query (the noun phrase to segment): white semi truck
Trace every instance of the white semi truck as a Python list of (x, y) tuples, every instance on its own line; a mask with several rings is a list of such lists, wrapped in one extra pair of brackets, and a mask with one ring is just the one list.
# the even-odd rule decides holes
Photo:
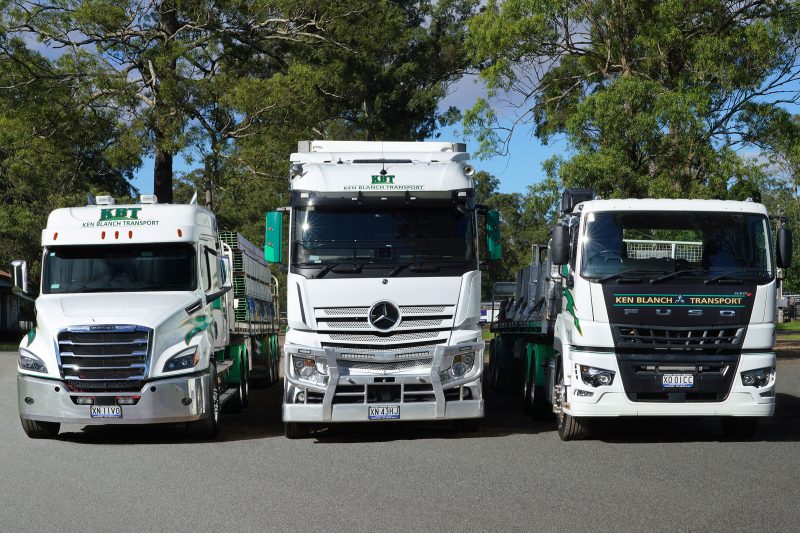
[[(19, 344), (18, 405), (23, 429), (32, 439), (57, 436), (61, 424), (141, 424), (185, 422), (193, 435), (208, 439), (218, 434), (221, 405), (237, 411), (247, 404), (250, 374), (254, 371), (264, 381), (277, 380), (279, 353), (277, 344), (274, 284), (269, 269), (259, 250), (235, 232), (219, 232), (213, 212), (196, 205), (161, 205), (154, 196), (143, 196), (139, 204), (115, 205), (113, 198), (100, 196), (88, 206), (53, 210), (42, 234), (43, 255), (40, 293), (35, 301), (36, 325)], [(15, 292), (28, 299), (27, 266), (23, 260), (13, 262)]]
[(723, 430), (730, 436), (749, 437), (757, 428), (759, 417), (772, 416), (775, 405), (775, 322), (777, 269), (788, 267), (791, 259), (791, 233), (785, 227), (777, 230), (777, 252), (773, 242), (772, 222), (764, 205), (754, 201), (639, 199), (600, 200), (590, 190), (566, 190), (561, 201), (562, 218), (554, 229), (549, 246), (534, 246), (532, 265), (519, 272), (515, 296), (504, 304), (492, 329), (495, 334), (491, 349), (490, 384), (501, 391), (519, 391), (524, 409), (540, 419), (556, 414), (559, 435), (564, 441), (584, 437), (600, 417), (649, 416), (721, 416)]
[[(481, 387), (484, 345), (479, 324), (481, 295), (477, 225), (478, 211), (488, 215), (491, 256), (500, 254), (493, 236), (497, 213), (476, 207), (471, 168), (463, 145), (444, 142), (374, 142), (302, 141), (291, 158), (287, 295), (288, 330), (285, 341), (283, 417), (287, 438), (305, 437), (311, 424), (405, 420), (451, 420), (463, 429), (473, 429), (484, 408)], [(268, 213), (265, 255), (271, 262), (281, 262), (282, 212)]]

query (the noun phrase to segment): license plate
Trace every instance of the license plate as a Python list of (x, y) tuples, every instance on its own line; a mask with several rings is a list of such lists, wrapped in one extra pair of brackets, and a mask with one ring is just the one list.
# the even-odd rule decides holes
[(689, 388), (694, 386), (694, 375), (690, 374), (664, 374), (662, 377), (662, 385), (666, 388)]
[(119, 406), (90, 406), (90, 416), (93, 418), (121, 418), (122, 414), (121, 407)]
[(387, 406), (370, 406), (368, 409), (368, 419), (372, 420), (393, 419), (400, 419), (400, 406), (394, 405), (389, 405)]

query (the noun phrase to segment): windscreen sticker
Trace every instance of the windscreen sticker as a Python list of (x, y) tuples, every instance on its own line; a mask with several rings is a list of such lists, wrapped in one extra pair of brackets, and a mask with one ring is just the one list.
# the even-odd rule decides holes
[(745, 299), (752, 296), (751, 292), (728, 295), (711, 294), (614, 294), (614, 306), (668, 306), (679, 307), (683, 306), (700, 307), (745, 307)]
[(58, 283), (54, 283), (49, 287), (52, 289), (58, 289), (60, 288), (60, 284)]
[(139, 214), (143, 208), (138, 208), (105, 208), (100, 210), (100, 219), (96, 222), (86, 222), (82, 224), (84, 228), (118, 226), (155, 226), (159, 224), (159, 220), (143, 220), (139, 219)]

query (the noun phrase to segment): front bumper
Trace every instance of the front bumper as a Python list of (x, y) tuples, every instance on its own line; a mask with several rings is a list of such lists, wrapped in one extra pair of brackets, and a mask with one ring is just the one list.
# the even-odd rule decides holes
[[(573, 351), (570, 356), (570, 374), (564, 411), (568, 414), (579, 417), (658, 416), (746, 416), (750, 417), (771, 416), (775, 408), (775, 379), (765, 387), (758, 388), (743, 386), (740, 372), (775, 366), (776, 362), (775, 354), (771, 352), (742, 354), (736, 367), (730, 390), (726, 398), (721, 401), (685, 401), (681, 402), (659, 401), (632, 401), (625, 392), (616, 356), (608, 353), (578, 352)], [(609, 386), (594, 387), (583, 383), (575, 370), (575, 365), (583, 365), (615, 371), (616, 375), (613, 383)], [(589, 392), (592, 396), (580, 396)]]
[[(412, 370), (395, 370), (354, 373), (339, 365), (339, 361), (346, 358), (347, 349), (329, 348), (321, 349), (287, 345), (284, 350), (285, 395), (282, 411), (284, 422), (369, 422), (369, 407), (392, 405), (400, 407), (400, 420), (434, 420), (480, 418), (484, 415), (484, 401), (481, 395), (481, 383), (484, 342), (475, 342), (449, 346), (440, 346), (427, 350), (415, 350), (417, 354), (428, 351), (432, 364)], [(292, 367), (292, 355), (326, 361), (327, 377), (324, 383), (311, 383), (295, 376)], [(476, 352), (473, 367), (464, 377), (442, 381), (440, 376), (445, 362), (454, 354)], [(389, 363), (399, 361), (396, 352), (375, 352), (368, 355), (372, 363)], [(391, 388), (391, 398), (370, 401), (372, 387), (380, 395), (380, 388)], [(303, 401), (297, 401), (298, 394), (302, 392)]]
[[(147, 384), (138, 392), (104, 392), (80, 393), (69, 391), (63, 382), (49, 379), (43, 379), (21, 374), (17, 378), (18, 402), (20, 417), (24, 419), (82, 425), (117, 424), (144, 424), (185, 422), (197, 420), (208, 416), (205, 399), (210, 391), (209, 373), (153, 381)], [(91, 418), (89, 405), (76, 405), (73, 399), (80, 396), (104, 397), (129, 396), (140, 396), (136, 405), (121, 405), (122, 418)], [(186, 403), (187, 398), (192, 400)]]

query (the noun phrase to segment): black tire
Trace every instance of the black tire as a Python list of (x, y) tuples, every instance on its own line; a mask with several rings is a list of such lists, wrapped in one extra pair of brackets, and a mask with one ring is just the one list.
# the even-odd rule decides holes
[(475, 433), (479, 430), (480, 419), (476, 418), (472, 418), (470, 419), (460, 419), (454, 420), (454, 428), (457, 433)]
[(307, 438), (309, 435), (309, 429), (308, 424), (288, 422), (284, 422), (284, 433), (286, 438), (291, 439), (298, 439)]
[(726, 438), (736, 440), (748, 440), (752, 438), (758, 430), (759, 422), (759, 418), (755, 417), (721, 417), (722, 430)]
[(250, 382), (249, 375), (249, 371), (246, 367), (242, 372), (241, 383), (241, 403), (243, 408), (247, 408), (249, 405), (249, 392)]
[(32, 439), (49, 439), (57, 437), (60, 429), (60, 423), (54, 422), (45, 422), (21, 418), (20, 419), (23, 429), (28, 437)]
[(220, 404), (219, 391), (217, 381), (217, 376), (216, 365), (212, 362), (210, 366), (210, 389), (209, 393), (206, 397), (206, 410), (210, 415), (201, 419), (187, 423), (186, 428), (188, 433), (193, 437), (198, 439), (207, 440), (215, 439), (219, 435), (220, 429)]
[[(563, 410), (556, 415), (558, 437), (563, 441), (581, 440), (586, 438), (589, 434), (587, 420), (572, 416), (563, 412)], [(557, 383), (563, 387), (563, 370), (560, 360), (558, 363), (558, 376)], [(555, 398), (555, 390), (553, 396)]]
[(523, 378), (521, 389), (521, 403), (523, 412), (527, 414), (531, 413), (533, 406), (534, 379), (533, 372), (533, 368), (529, 368), (527, 374), (527, 376)]
[(553, 414), (552, 405), (547, 400), (545, 386), (539, 385), (534, 385), (532, 397), (532, 406), (530, 410), (530, 415), (533, 420), (540, 421), (548, 421), (553, 419)]
[(243, 411), (244, 405), (244, 395), (243, 388), (244, 384), (241, 380), (238, 386), (237, 391), (235, 395), (228, 400), (222, 407), (222, 411), (225, 413), (239, 413)]

